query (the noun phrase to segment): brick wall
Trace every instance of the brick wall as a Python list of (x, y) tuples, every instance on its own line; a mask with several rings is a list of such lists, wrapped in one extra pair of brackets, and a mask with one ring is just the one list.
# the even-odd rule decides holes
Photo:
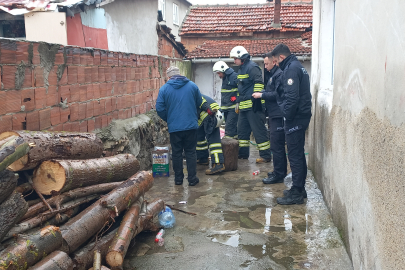
[(176, 50), (171, 42), (165, 35), (161, 34), (159, 34), (158, 37), (159, 37), (158, 44), (158, 54), (164, 56), (165, 56), (182, 59), (185, 56), (183, 55), (182, 55)]
[(130, 54), (87, 48), (74, 47), (51, 44), (0, 39), (0, 59), (1, 79), (0, 102), (0, 132), (11, 130), (34, 130), (77, 131), (90, 132), (95, 129), (105, 127), (114, 119), (123, 119), (147, 112), (153, 108), (160, 88), (165, 82), (165, 71), (171, 62), (178, 60), (155, 56)]

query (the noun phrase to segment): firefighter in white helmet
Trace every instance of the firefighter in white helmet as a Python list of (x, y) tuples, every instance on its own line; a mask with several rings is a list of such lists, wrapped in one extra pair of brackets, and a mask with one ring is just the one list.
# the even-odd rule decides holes
[(250, 135), (252, 131), (259, 149), (260, 158), (256, 158), (256, 163), (263, 163), (271, 161), (271, 157), (270, 144), (265, 125), (265, 114), (261, 99), (253, 99), (251, 95), (255, 92), (260, 92), (264, 89), (263, 78), (261, 69), (257, 64), (250, 60), (250, 56), (247, 50), (242, 46), (235, 46), (230, 53), (230, 57), (234, 59), (234, 63), (239, 66), (237, 78), (238, 80), (238, 96), (236, 101), (239, 105), (238, 129), (239, 149), (239, 159), (247, 159), (250, 153), (249, 149)]
[(223, 61), (219, 61), (214, 64), (213, 68), (213, 72), (217, 73), (222, 80), (221, 95), (221, 110), (223, 113), (225, 120), (225, 138), (237, 138), (237, 129), (238, 115), (235, 111), (236, 105), (236, 101), (238, 94), (237, 77), (237, 73), (231, 68)]

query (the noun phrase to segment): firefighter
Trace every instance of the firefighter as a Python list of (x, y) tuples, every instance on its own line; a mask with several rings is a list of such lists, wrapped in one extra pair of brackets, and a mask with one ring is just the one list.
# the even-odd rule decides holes
[(239, 152), (239, 159), (248, 159), (250, 150), (249, 146), (250, 140), (250, 135), (252, 131), (259, 149), (260, 158), (256, 158), (256, 163), (265, 163), (271, 161), (270, 143), (267, 135), (267, 131), (265, 125), (265, 117), (264, 110), (261, 99), (254, 99), (251, 95), (255, 92), (261, 92), (264, 88), (262, 73), (261, 69), (257, 64), (250, 60), (250, 56), (247, 50), (242, 46), (237, 46), (231, 50), (230, 57), (234, 59), (234, 63), (240, 67), (238, 73), (238, 96), (236, 101), (238, 104), (236, 110), (239, 109), (238, 126)]
[(213, 72), (217, 73), (222, 80), (221, 95), (221, 111), (223, 114), (225, 122), (225, 138), (237, 138), (237, 130), (238, 114), (235, 112), (237, 95), (238, 91), (237, 80), (237, 75), (232, 68), (229, 68), (227, 64), (223, 61), (219, 61), (214, 64), (213, 68)]
[(209, 152), (211, 156), (211, 169), (208, 169), (204, 172), (208, 175), (216, 174), (225, 170), (220, 134), (220, 126), (223, 120), (222, 114), (219, 110), (219, 105), (211, 98), (202, 94), (202, 103), (200, 107), (198, 123), (199, 127), (197, 131), (197, 163), (199, 164), (208, 165)]
[(282, 72), (280, 85), (276, 88), (277, 94), (277, 101), (284, 119), (284, 124), (285, 136), (287, 144), (288, 154), (292, 175), (292, 189), (284, 191), (284, 197), (277, 198), (277, 203), (285, 205), (296, 204), (303, 204), (306, 196), (305, 186), (305, 182), (307, 174), (307, 166), (304, 149), (305, 143), (305, 132), (309, 125), (311, 117), (312, 98), (310, 90), (310, 79), (307, 71), (298, 60), (296, 56), (290, 52), (289, 47), (283, 44), (279, 44), (273, 50), (271, 54), (274, 61), (276, 61)]

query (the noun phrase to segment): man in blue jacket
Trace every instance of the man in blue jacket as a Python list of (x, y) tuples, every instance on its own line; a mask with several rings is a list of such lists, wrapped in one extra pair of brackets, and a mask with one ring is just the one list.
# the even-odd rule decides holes
[(298, 60), (296, 56), (292, 54), (287, 46), (283, 44), (279, 44), (273, 50), (271, 54), (273, 59), (277, 62), (282, 72), (280, 85), (276, 88), (277, 94), (277, 101), (284, 119), (284, 128), (288, 151), (288, 156), (292, 173), (292, 180), (293, 184), (290, 190), (285, 190), (283, 198), (277, 198), (277, 203), (282, 204), (300, 204), (304, 203), (305, 191), (305, 182), (307, 174), (307, 167), (304, 149), (305, 141), (305, 132), (309, 125), (311, 117), (312, 97), (310, 91), (310, 79), (307, 71)]
[(184, 76), (180, 76), (180, 70), (176, 67), (172, 66), (167, 69), (167, 76), (169, 79), (166, 84), (160, 88), (156, 104), (156, 110), (158, 114), (163, 120), (167, 122), (169, 131), (172, 150), (172, 155), (173, 169), (175, 173), (175, 185), (182, 185), (184, 176), (183, 169), (183, 150), (185, 153), (187, 166), (189, 186), (194, 186), (200, 182), (196, 175), (197, 161), (196, 151), (197, 141), (198, 115), (197, 111), (202, 102), (202, 97), (197, 85), (192, 82)]

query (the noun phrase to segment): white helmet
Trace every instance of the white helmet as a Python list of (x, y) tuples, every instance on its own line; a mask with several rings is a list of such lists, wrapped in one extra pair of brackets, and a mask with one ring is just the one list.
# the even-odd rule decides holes
[(230, 53), (230, 58), (242, 58), (243, 55), (248, 54), (249, 54), (247, 50), (242, 46), (237, 46), (233, 48)]
[(227, 64), (223, 61), (219, 61), (215, 63), (213, 67), (213, 72), (223, 72), (223, 73), (229, 68)]
[(216, 128), (218, 128), (222, 125), (224, 121), (224, 117), (220, 111), (217, 111), (216, 114), (217, 123)]

